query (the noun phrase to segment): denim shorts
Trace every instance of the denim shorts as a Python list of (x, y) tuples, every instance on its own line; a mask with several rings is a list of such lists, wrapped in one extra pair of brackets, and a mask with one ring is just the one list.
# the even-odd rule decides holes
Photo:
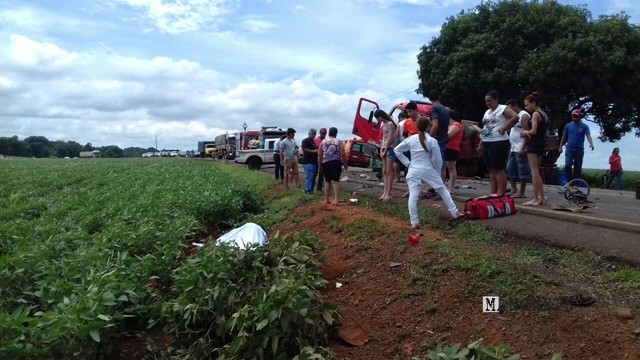
[(516, 152), (510, 152), (506, 170), (508, 180), (523, 181), (530, 181), (531, 173), (526, 154), (520, 155)]
[(389, 158), (395, 159), (397, 158), (396, 156), (393, 148), (390, 148), (386, 150), (386, 156)]

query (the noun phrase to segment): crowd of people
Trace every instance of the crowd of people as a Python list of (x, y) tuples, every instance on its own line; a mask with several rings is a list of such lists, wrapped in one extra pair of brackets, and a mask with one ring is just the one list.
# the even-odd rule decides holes
[[(376, 110), (373, 115), (380, 126), (380, 155), (382, 167), (383, 192), (379, 199), (384, 202), (392, 199), (393, 183), (402, 182), (401, 172), (407, 184), (407, 191), (402, 197), (408, 198), (408, 208), (412, 229), (421, 227), (418, 217), (417, 204), (423, 195), (422, 188), (424, 183), (430, 187), (428, 194), (435, 200), (442, 200), (453, 218), (464, 216), (457, 208), (451, 196), (455, 192), (457, 176), (456, 163), (464, 133), (460, 113), (441, 104), (439, 92), (433, 90), (428, 94), (432, 103), (429, 117), (419, 115), (417, 103), (410, 101), (398, 115), (398, 123), (384, 110)], [(497, 91), (489, 91), (484, 98), (487, 109), (482, 118), (478, 150), (481, 154), (489, 176), (491, 194), (503, 194), (516, 198), (524, 198), (527, 183), (531, 182), (532, 196), (523, 206), (540, 206), (546, 203), (542, 176), (538, 170), (547, 148), (546, 136), (550, 127), (549, 118), (542, 108), (541, 95), (535, 92), (525, 96), (522, 109), (518, 100), (512, 99), (501, 105)], [(295, 144), (295, 129), (289, 128), (284, 136), (275, 143), (274, 160), (276, 164), (275, 177), (282, 180), (286, 188), (299, 187), (297, 151), (302, 151), (300, 160), (305, 174), (303, 188), (305, 193), (323, 192), (325, 204), (338, 205), (341, 172), (348, 170), (348, 161), (344, 143), (337, 139), (337, 128), (332, 128), (321, 128), (318, 134), (315, 129), (310, 129), (300, 148)], [(565, 126), (558, 150), (561, 154), (565, 146), (565, 167), (568, 181), (580, 177), (584, 152), (584, 139), (588, 140), (591, 150), (595, 150), (587, 124), (582, 123), (583, 114), (576, 108), (572, 113), (572, 122)], [(609, 187), (616, 179), (618, 190), (622, 190), (622, 167), (618, 147), (609, 158), (610, 174), (604, 186)], [(506, 191), (509, 180), (510, 190)]]
[[(300, 187), (298, 163), (302, 164), (305, 176), (303, 187), (305, 193), (322, 192), (324, 196), (324, 203), (332, 205), (339, 205), (339, 182), (342, 171), (346, 171), (348, 167), (348, 162), (344, 145), (337, 137), (338, 128), (332, 127), (328, 129), (322, 127), (318, 133), (315, 129), (310, 129), (307, 136), (302, 142), (300, 148), (296, 143), (295, 138), (296, 130), (289, 127), (284, 135), (274, 143), (275, 178), (282, 181), (287, 190), (292, 187), (296, 188)], [(329, 199), (332, 191), (333, 198)]]

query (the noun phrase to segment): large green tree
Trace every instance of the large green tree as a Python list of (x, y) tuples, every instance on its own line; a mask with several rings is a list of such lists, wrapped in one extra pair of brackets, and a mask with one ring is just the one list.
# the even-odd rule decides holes
[(520, 98), (533, 91), (540, 91), (554, 127), (560, 129), (569, 121), (571, 109), (579, 108), (588, 115), (587, 119), (597, 123), (601, 129), (600, 139), (607, 141), (617, 141), (625, 134), (635, 130), (636, 136), (640, 136), (640, 93), (637, 89), (640, 79), (640, 27), (630, 24), (626, 15), (603, 16), (593, 21), (587, 8), (559, 4), (555, 1), (536, 1), (508, 0), (497, 2), (484, 2), (472, 10), (447, 19), (439, 35), (421, 49), (418, 57), (420, 85), (417, 92), (427, 96), (431, 89), (440, 90), (444, 103), (461, 111), (465, 118), (479, 120), (485, 110), (484, 95), (490, 90), (497, 90), (503, 102), (512, 97)]

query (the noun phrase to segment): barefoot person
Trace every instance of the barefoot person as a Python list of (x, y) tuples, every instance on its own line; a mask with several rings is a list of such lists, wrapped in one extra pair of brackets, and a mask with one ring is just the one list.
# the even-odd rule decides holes
[(498, 98), (498, 94), (494, 89), (485, 95), (485, 103), (488, 109), (485, 113), (482, 120), (483, 127), (480, 134), (481, 138), (479, 149), (483, 155), (483, 160), (490, 176), (490, 188), (491, 194), (505, 194), (506, 190), (506, 175), (505, 170), (510, 151), (510, 144), (507, 132), (518, 120), (518, 115), (512, 110), (505, 105), (499, 103)]
[[(418, 133), (409, 137), (396, 146), (396, 156), (408, 169), (406, 178), (409, 191), (408, 209), (412, 228), (420, 228), (418, 209), (417, 207), (423, 181), (434, 189), (441, 196), (448, 210), (452, 217), (457, 218), (464, 216), (457, 208), (441, 177), (440, 171), (442, 168), (443, 159), (440, 153), (440, 148), (438, 142), (430, 136), (427, 130), (429, 123), (429, 119), (420, 117), (417, 123)], [(409, 150), (411, 155), (411, 161), (402, 153)]]
[[(318, 165), (323, 174), (326, 185), (324, 188), (324, 204), (339, 205), (339, 194), (340, 186), (339, 182), (342, 170), (347, 170), (347, 160), (343, 145), (337, 138), (337, 128), (331, 127), (328, 132), (328, 136), (322, 141), (318, 150)], [(333, 201), (329, 201), (330, 190), (333, 190), (334, 196)]]
[(548, 126), (548, 118), (545, 112), (540, 109), (541, 101), (540, 96), (537, 92), (533, 92), (525, 98), (524, 103), (528, 112), (532, 114), (528, 126), (529, 130), (521, 130), (520, 134), (525, 140), (525, 149), (530, 167), (535, 170), (531, 172), (533, 192), (533, 199), (527, 202), (523, 203), (523, 206), (538, 206), (544, 204), (544, 188), (540, 172), (538, 171), (544, 151), (546, 147), (545, 137)]
[(396, 156), (394, 150), (397, 139), (397, 131), (396, 126), (391, 117), (383, 110), (379, 109), (375, 111), (374, 116), (380, 125), (382, 130), (381, 153), (380, 153), (383, 165), (383, 193), (379, 200), (387, 201), (392, 198), (391, 193), (392, 193), (394, 178), (395, 177), (393, 164), (395, 163)]
[[(528, 130), (528, 124), (531, 117), (527, 111), (520, 109), (517, 99), (511, 99), (505, 104), (519, 115), (519, 120), (510, 131), (509, 138), (511, 146), (510, 154), (507, 163), (506, 173), (511, 185), (511, 191), (506, 195), (515, 198), (524, 198), (526, 185), (530, 179), (531, 175), (525, 147), (525, 139), (521, 136), (520, 132), (524, 130)], [(519, 191), (517, 188), (517, 181), (520, 185)]]
[(285, 176), (284, 181), (285, 188), (288, 190), (291, 186), (299, 187), (299, 175), (298, 158), (296, 154), (298, 147), (295, 140), (295, 135), (296, 131), (292, 128), (288, 128), (286, 132), (286, 138), (281, 141), (280, 146), (280, 154), (281, 162), (284, 167)]

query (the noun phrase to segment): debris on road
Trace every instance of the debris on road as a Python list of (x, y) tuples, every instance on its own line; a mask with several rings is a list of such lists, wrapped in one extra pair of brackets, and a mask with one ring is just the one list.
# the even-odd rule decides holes
[(592, 206), (586, 205), (569, 206), (563, 205), (553, 205), (550, 207), (554, 210), (567, 211), (578, 213), (582, 212), (587, 209), (592, 208)]

